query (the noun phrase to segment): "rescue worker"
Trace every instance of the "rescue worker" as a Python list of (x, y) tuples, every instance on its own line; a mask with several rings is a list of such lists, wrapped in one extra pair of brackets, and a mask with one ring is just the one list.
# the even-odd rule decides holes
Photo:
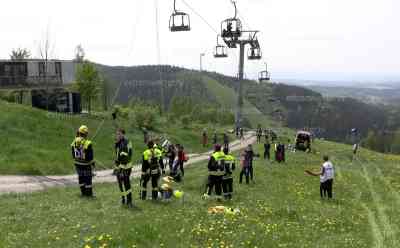
[(224, 174), (222, 180), (222, 185), (224, 197), (226, 199), (232, 199), (233, 191), (233, 178), (232, 174), (235, 169), (235, 157), (229, 154), (229, 150), (226, 148), (224, 148), (223, 151), (225, 155), (224, 165), (225, 171), (224, 169)]
[(159, 145), (159, 140), (156, 141), (158, 142), (154, 144), (154, 149), (155, 147), (156, 151), (159, 161), (160, 166), (162, 171), (162, 174), (165, 175), (165, 170), (164, 157), (166, 154), (166, 152), (164, 148)]
[(130, 180), (130, 176), (132, 171), (132, 156), (133, 152), (132, 148), (132, 144), (125, 136), (125, 129), (118, 129), (116, 133), (115, 154), (116, 154), (115, 165), (115, 174), (117, 177), (119, 188), (121, 192), (121, 202), (124, 206), (125, 203), (129, 208), (133, 207), (132, 200), (132, 192)]
[(222, 178), (224, 174), (225, 167), (224, 165), (225, 155), (221, 150), (221, 145), (217, 144), (215, 146), (214, 153), (212, 154), (208, 163), (208, 170), (209, 174), (208, 181), (208, 196), (211, 196), (212, 191), (215, 186), (216, 199), (218, 200), (222, 200)]
[(160, 176), (160, 167), (161, 167), (159, 163), (160, 159), (160, 151), (154, 147), (153, 141), (149, 141), (147, 145), (148, 148), (143, 152), (142, 172), (141, 181), (142, 190), (141, 191), (141, 199), (146, 201), (147, 193), (147, 184), (151, 178), (152, 190), (152, 199), (157, 201), (158, 193), (158, 180)]
[(94, 155), (92, 143), (87, 137), (89, 132), (88, 127), (83, 124), (79, 129), (76, 137), (71, 145), (72, 156), (74, 160), (74, 164), (78, 175), (78, 180), (82, 196), (87, 197), (93, 197), (92, 181), (93, 173), (92, 169), (95, 165), (94, 159)]

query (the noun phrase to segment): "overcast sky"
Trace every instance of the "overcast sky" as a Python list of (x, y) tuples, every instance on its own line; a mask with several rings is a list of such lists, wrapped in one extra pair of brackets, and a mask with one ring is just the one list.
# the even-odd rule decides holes
[[(2, 0), (0, 11), (0, 58), (7, 58), (12, 48), (25, 47), (31, 50), (33, 55), (38, 55), (38, 46), (45, 38), (47, 29), (54, 48), (54, 57), (61, 59), (73, 59), (75, 46), (81, 43), (89, 59), (102, 64), (115, 65), (171, 64), (190, 68), (199, 68), (199, 54), (205, 51), (204, 64), (205, 69), (232, 75), (237, 74), (238, 60), (238, 50), (230, 50), (228, 59), (214, 59), (211, 54), (216, 42), (216, 33), (208, 26), (180, 0), (177, 0), (177, 8), (190, 14), (192, 23), (192, 32), (170, 33), (168, 29), (168, 22), (173, 6), (173, 0), (95, 0)], [(246, 28), (257, 29), (261, 31), (259, 38), (263, 52), (263, 60), (255, 62), (246, 61), (245, 73), (248, 78), (255, 78), (260, 70), (264, 69), (264, 61), (268, 62), (273, 79), (366, 80), (391, 80), (400, 79), (400, 0), (237, 0), (240, 16), (243, 20)], [(219, 32), (221, 20), (233, 16), (233, 8), (229, 0), (185, 0), (192, 8), (202, 16)], [(156, 3), (158, 3), (161, 50), (161, 61), (158, 61), (156, 35)]]

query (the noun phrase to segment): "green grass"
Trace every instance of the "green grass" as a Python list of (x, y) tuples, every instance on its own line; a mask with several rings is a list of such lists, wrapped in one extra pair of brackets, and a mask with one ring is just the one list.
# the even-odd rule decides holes
[[(218, 101), (221, 105), (223, 107), (230, 110), (234, 110), (236, 108), (237, 96), (236, 92), (233, 89), (223, 85), (214, 79), (210, 77), (206, 76), (202, 76), (207, 88), (212, 94), (216, 96)], [(257, 127), (258, 124), (260, 124), (264, 127), (273, 125), (273, 121), (265, 115), (260, 112), (259, 110), (246, 100), (244, 100), (243, 111), (243, 117), (249, 120), (253, 127)]]
[[(46, 112), (26, 106), (8, 103), (0, 101), (0, 111), (2, 115), (0, 119), (0, 167), (0, 174), (46, 175), (74, 173), (74, 168), (72, 164), (70, 146), (79, 126), (83, 124), (88, 125), (90, 131), (89, 138), (93, 140), (98, 169), (111, 168), (113, 165), (113, 147), (116, 125), (111, 119), (111, 114), (105, 113), (99, 113), (104, 117), (85, 116), (70, 116)], [(165, 135), (173, 142), (183, 144), (189, 153), (208, 150), (201, 146), (201, 127), (194, 126), (189, 129), (183, 129), (160, 118), (161, 123), (158, 123), (154, 136)], [(134, 150), (134, 161), (139, 161), (141, 154), (144, 149), (143, 134), (139, 129), (133, 127), (132, 123), (122, 120), (118, 125), (126, 128), (128, 138), (133, 142)], [(220, 131), (228, 128), (216, 126)]]
[[(351, 146), (319, 141), (315, 145), (316, 154), (288, 153), (288, 163), (281, 165), (258, 160), (255, 165), (255, 184), (241, 185), (237, 183), (239, 170), (235, 172), (235, 196), (232, 202), (218, 203), (212, 200), (208, 201), (201, 200), (199, 189), (206, 177), (206, 163), (201, 163), (186, 170), (186, 179), (184, 184), (177, 187), (185, 191), (185, 203), (175, 200), (169, 203), (154, 203), (150, 201), (138, 201), (138, 180), (134, 178), (136, 203), (141, 210), (128, 210), (120, 206), (117, 186), (113, 184), (96, 185), (97, 200), (86, 200), (78, 197), (78, 187), (59, 188), (28, 195), (9, 195), (0, 197), (0, 247), (84, 247), (87, 243), (91, 247), (100, 247), (104, 243), (109, 247), (336, 247), (399, 247), (400, 235), (399, 167), (400, 157), (383, 155), (361, 149), (360, 159), (351, 163)], [(324, 152), (330, 154), (336, 169), (336, 176), (334, 186), (334, 201), (319, 200), (319, 179), (304, 175), (304, 169), (318, 169)], [(237, 216), (213, 215), (207, 213), (208, 207), (222, 204), (240, 209), (241, 213)]]

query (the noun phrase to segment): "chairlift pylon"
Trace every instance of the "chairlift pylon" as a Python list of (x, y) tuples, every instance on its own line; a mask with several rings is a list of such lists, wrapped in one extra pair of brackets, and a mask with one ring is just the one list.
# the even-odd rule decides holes
[(171, 32), (190, 31), (191, 29), (190, 23), (190, 19), (189, 15), (184, 12), (176, 10), (176, 0), (174, 0), (174, 11), (171, 16), (170, 19), (169, 24), (169, 28)]
[(221, 22), (221, 37), (225, 39), (232, 39), (236, 40), (240, 37), (242, 36), (242, 25), (241, 20), (237, 18), (237, 10), (236, 3), (235, 1), (231, 1), (234, 6), (235, 10), (235, 14), (233, 18), (229, 18)]
[(266, 67), (266, 70), (265, 71), (261, 71), (259, 74), (259, 81), (260, 83), (265, 82), (271, 81), (270, 80), (270, 73), (268, 71), (267, 63), (265, 63)]
[(223, 45), (222, 46), (219, 42), (219, 35), (217, 35), (217, 44), (215, 48), (214, 55), (215, 58), (224, 58), (228, 57), (227, 51), (227, 47)]

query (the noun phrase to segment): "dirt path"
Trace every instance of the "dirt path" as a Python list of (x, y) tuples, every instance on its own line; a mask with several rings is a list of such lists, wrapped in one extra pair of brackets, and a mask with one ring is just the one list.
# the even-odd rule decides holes
[[(43, 190), (48, 188), (73, 185), (77, 184), (77, 175), (65, 175), (63, 176), (0, 176), (0, 194), (15, 193), (26, 193)], [(253, 133), (247, 133), (243, 141), (236, 140), (236, 141), (230, 143), (231, 151), (236, 151), (245, 148), (248, 144), (252, 144), (256, 142), (256, 138)], [(97, 171), (94, 179), (94, 183), (116, 182), (116, 177), (112, 175), (113, 170), (105, 170), (101, 171)], [(188, 163), (185, 164), (185, 166), (191, 165), (208, 159), (212, 151), (200, 154), (190, 154)], [(134, 177), (140, 177), (140, 164), (133, 167), (132, 176)]]

